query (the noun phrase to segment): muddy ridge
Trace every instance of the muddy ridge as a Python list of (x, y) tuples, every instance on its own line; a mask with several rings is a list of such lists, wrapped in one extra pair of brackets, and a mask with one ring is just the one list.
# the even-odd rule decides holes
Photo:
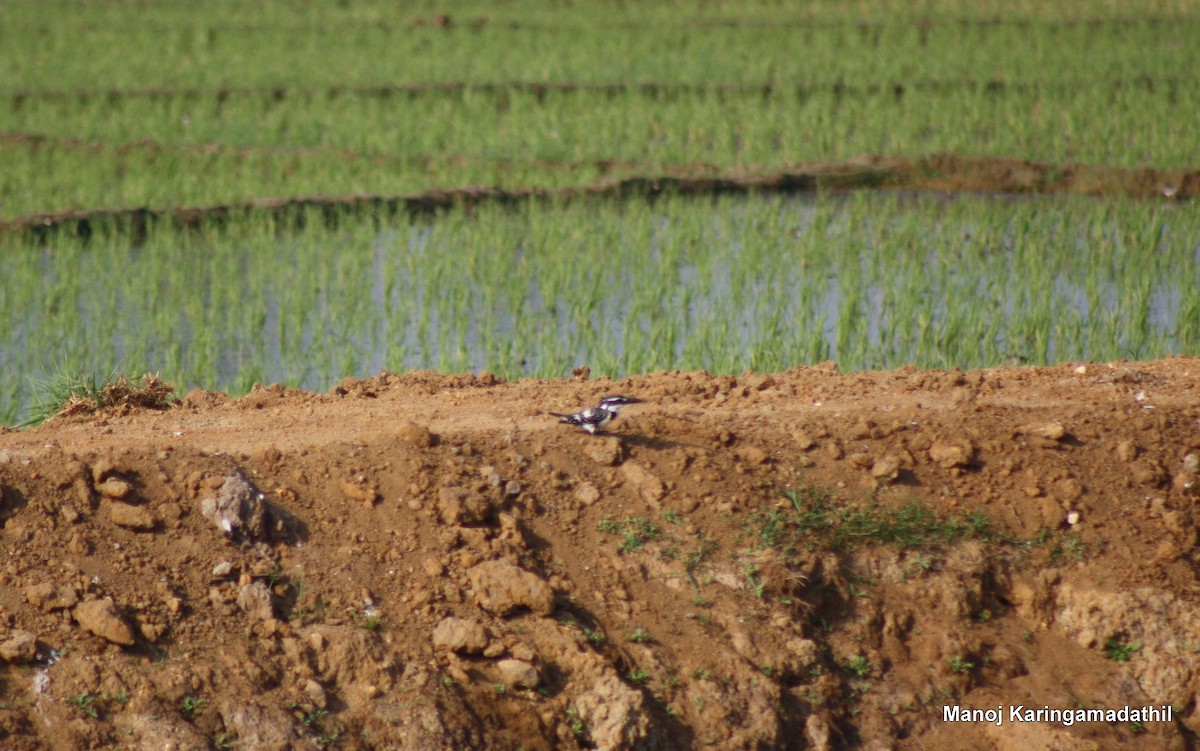
[[(817, 29), (853, 28), (863, 33), (906, 27), (927, 30), (941, 26), (953, 26), (963, 29), (1016, 27), (1021, 29), (1036, 28), (1058, 29), (1173, 25), (1190, 21), (1188, 14), (1164, 15), (1140, 16), (1103, 16), (1068, 18), (1054, 20), (1004, 17), (982, 18), (928, 18), (915, 20), (883, 21), (839, 19), (752, 19), (734, 18), (712, 19), (674, 19), (672, 28), (713, 28), (752, 29), (760, 28)], [(579, 24), (547, 22), (533, 20), (489, 18), (485, 16), (463, 17), (442, 13), (428, 16), (414, 15), (406, 21), (397, 22), (376, 18), (353, 21), (322, 20), (321, 30), (332, 32), (368, 28), (381, 33), (395, 33), (423, 27), (449, 31), (463, 29), (535, 30), (549, 32), (568, 32), (578, 30)], [(243, 34), (249, 32), (300, 32), (313, 30), (313, 24), (243, 23), (205, 23), (202, 27), (211, 40), (218, 34)], [(634, 22), (591, 22), (588, 29), (642, 30), (643, 26)], [(136, 27), (140, 32), (177, 33), (178, 26), (158, 23), (141, 23)], [(52, 31), (50, 26), (29, 24), (22, 27), (31, 33), (46, 35)]]
[[(609, 379), (502, 381), (489, 375), (388, 374), (344, 381), (326, 394), (259, 386), (242, 399), (198, 390), (158, 411), (123, 402), (107, 411), (58, 417), (35, 430), (0, 430), (0, 742), (5, 750), (137, 748), (357, 749), (1026, 748), (1193, 749), (1200, 728), (1197, 496), (1200, 491), (1200, 358), (1149, 362), (1078, 363), (1046, 368), (840, 373), (832, 363), (774, 374), (673, 373)], [(1171, 708), (1170, 721), (946, 722), (944, 707)], [(545, 414), (586, 406), (613, 392), (641, 397), (594, 438)]]
[(256, 199), (218, 206), (153, 208), (138, 207), (67, 211), (41, 214), (0, 222), (0, 233), (27, 233), (42, 236), (62, 231), (88, 237), (95, 223), (119, 228), (141, 238), (153, 222), (168, 221), (180, 227), (197, 227), (226, 222), (250, 212), (268, 214), (286, 223), (303, 222), (307, 213), (317, 208), (330, 223), (341, 217), (365, 214), (384, 218), (405, 214), (428, 214), (460, 206), (471, 207), (487, 203), (517, 204), (529, 201), (565, 201), (585, 199), (647, 200), (663, 195), (789, 194), (870, 189), (991, 193), (1113, 195), (1162, 200), (1188, 200), (1200, 195), (1200, 171), (1043, 164), (1015, 159), (938, 155), (924, 158), (866, 157), (846, 162), (813, 164), (783, 172), (743, 173), (714, 176), (647, 176), (605, 180), (591, 185), (558, 189), (475, 187), (435, 190), (403, 196), (362, 195)]
[(1071, 80), (1028, 80), (1012, 81), (997, 77), (988, 78), (920, 79), (882, 83), (854, 84), (841, 81), (814, 83), (697, 83), (656, 81), (634, 82), (515, 81), (483, 82), (450, 81), (431, 83), (364, 85), (333, 85), (314, 87), (274, 85), (209, 88), (166, 87), (60, 90), (18, 90), (0, 91), (0, 99), (7, 99), (10, 107), (17, 111), (29, 100), (75, 100), (81, 103), (103, 101), (113, 105), (129, 99), (168, 99), (215, 100), (218, 105), (237, 97), (258, 97), (279, 102), (290, 99), (310, 99), (419, 97), (433, 95), (460, 95), (467, 92), (501, 96), (512, 93), (530, 93), (541, 99), (551, 94), (599, 94), (613, 97), (630, 93), (657, 98), (704, 94), (723, 96), (802, 97), (829, 92), (837, 97), (874, 97), (884, 95), (902, 98), (907, 91), (931, 92), (980, 91), (999, 95), (1031, 91), (1068, 93), (1078, 91), (1081, 87), (1119, 90), (1132, 87), (1154, 90), (1158, 87), (1169, 89), (1192, 83), (1192, 78), (1140, 75), (1128, 78)]

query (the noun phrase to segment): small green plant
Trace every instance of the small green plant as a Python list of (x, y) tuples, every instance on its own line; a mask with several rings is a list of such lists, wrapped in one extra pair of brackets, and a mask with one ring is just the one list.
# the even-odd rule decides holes
[(693, 679), (700, 680), (706, 680), (711, 678), (712, 674), (704, 668), (696, 668), (690, 674)]
[(1126, 643), (1119, 640), (1115, 635), (1106, 640), (1104, 648), (1104, 654), (1109, 659), (1118, 662), (1128, 662), (1136, 652), (1141, 650), (1142, 646), (1138, 643)]
[(639, 517), (635, 517), (626, 521), (624, 525), (624, 531), (622, 542), (618, 548), (619, 552), (625, 553), (640, 549), (645, 546), (648, 541), (661, 540), (665, 537), (656, 523)]
[(790, 515), (781, 510), (772, 509), (768, 511), (760, 511), (756, 513), (755, 518), (758, 523), (756, 534), (764, 547), (785, 550), (790, 549), (790, 543), (794, 536), (791, 533), (792, 526)]
[(87, 692), (83, 692), (78, 695), (67, 698), (68, 703), (76, 707), (85, 715), (93, 719), (99, 719), (99, 703), (104, 701), (107, 697), (103, 694), (98, 695)]
[[(320, 745), (330, 745), (336, 743), (340, 737), (343, 726), (335, 720), (332, 726), (326, 726), (325, 720), (331, 714), (328, 710), (321, 708), (315, 708), (300, 715), (300, 722), (314, 733), (316, 742)], [(295, 709), (297, 705), (293, 704), (291, 708)]]
[(959, 519), (940, 518), (915, 499), (897, 508), (882, 506), (873, 497), (863, 504), (840, 507), (833, 504), (829, 493), (810, 485), (797, 489), (786, 489), (783, 494), (791, 501), (794, 513), (788, 516), (776, 511), (762, 516), (763, 525), (759, 536), (776, 547), (785, 547), (790, 543), (784, 541), (814, 536), (820, 538), (832, 549), (843, 549), (866, 543), (887, 544), (910, 548), (954, 542), (969, 536), (992, 540), (990, 524), (985, 516), (977, 512), (966, 513)]
[(181, 702), (180, 713), (183, 718), (190, 720), (202, 714), (204, 706), (208, 703), (206, 699), (201, 696), (185, 695)]
[(656, 522), (639, 517), (633, 517), (621, 522), (616, 522), (609, 519), (602, 519), (597, 526), (600, 531), (610, 534), (621, 535), (622, 540), (618, 547), (618, 551), (624, 553), (631, 552), (643, 548), (647, 542), (668, 539)]
[(576, 738), (583, 739), (586, 735), (586, 728), (577, 710), (572, 708), (567, 710), (565, 714), (567, 719), (567, 725), (569, 730)]
[(747, 581), (748, 589), (759, 599), (763, 598), (765, 590), (765, 580), (759, 577), (760, 569), (752, 562), (747, 561), (743, 564), (743, 568)]
[(956, 656), (947, 660), (947, 663), (953, 671), (960, 674), (969, 672), (975, 668), (975, 663), (972, 662), (961, 656)]
[(628, 676), (629, 679), (632, 683), (639, 684), (645, 683), (650, 677), (650, 673), (639, 668), (632, 671)]
[(1073, 562), (1077, 562), (1083, 559), (1086, 553), (1086, 547), (1081, 538), (1075, 532), (1071, 532), (1064, 535), (1057, 540), (1051, 551), (1050, 556), (1052, 560), (1064, 559)]
[(583, 633), (586, 639), (594, 645), (598, 647), (606, 645), (607, 639), (603, 632), (585, 627)]
[(845, 668), (860, 678), (864, 678), (871, 674), (873, 666), (868, 658), (861, 656), (856, 656), (845, 663)]
[(377, 611), (370, 614), (360, 614), (356, 611), (353, 616), (356, 625), (370, 632), (374, 632), (378, 631), (382, 624), (382, 617)]
[(637, 626), (634, 630), (627, 638), (629, 642), (640, 643), (646, 643), (652, 640), (650, 633), (643, 626)]
[(307, 727), (318, 727), (322, 720), (330, 713), (325, 709), (316, 708), (303, 714), (300, 721)]
[(668, 523), (677, 525), (681, 524), (681, 516), (679, 511), (674, 509), (665, 509), (662, 513), (663, 519)]
[(495, 694), (499, 695), (503, 695), (507, 693), (507, 685), (501, 682), (493, 683), (493, 690)]

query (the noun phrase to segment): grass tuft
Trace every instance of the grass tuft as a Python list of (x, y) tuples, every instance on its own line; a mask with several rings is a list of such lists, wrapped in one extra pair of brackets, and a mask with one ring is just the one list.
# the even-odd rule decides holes
[(796, 489), (785, 489), (784, 494), (793, 507), (790, 512), (777, 509), (758, 512), (755, 518), (758, 524), (757, 535), (764, 547), (788, 551), (800, 543), (808, 543), (815, 538), (832, 550), (850, 549), (865, 544), (892, 545), (903, 548), (918, 548), (952, 543), (967, 538), (990, 540), (997, 539), (986, 516), (980, 512), (969, 512), (956, 518), (940, 517), (917, 500), (911, 500), (898, 507), (883, 506), (871, 497), (863, 504), (840, 506), (834, 504), (828, 491), (812, 486), (806, 486)]
[(53, 374), (43, 378), (29, 377), (36, 397), (30, 418), (23, 426), (41, 424), (52, 418), (94, 413), (103, 409), (119, 407), (130, 409), (166, 409), (173, 403), (174, 386), (162, 381), (157, 374), (145, 374), (138, 383), (116, 372), (103, 379), (94, 372), (87, 372), (82, 369), (72, 371), (60, 368)]

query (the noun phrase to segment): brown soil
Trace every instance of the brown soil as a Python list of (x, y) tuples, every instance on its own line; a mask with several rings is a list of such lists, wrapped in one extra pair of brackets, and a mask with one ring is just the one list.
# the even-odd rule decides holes
[[(239, 399), (198, 391), (163, 412), (122, 406), (106, 414), (62, 417), (34, 430), (0, 432), (0, 748), (9, 749), (380, 749), (723, 748), (1194, 749), (1200, 727), (1196, 501), (1200, 450), (1200, 358), (1151, 362), (840, 374), (830, 365), (738, 378), (675, 373), (606, 380), (499, 382), (490, 376), (390, 375), (344, 383), (327, 395), (263, 388)], [(879, 519), (917, 500), (943, 523), (986, 516), (991, 526), (906, 548), (877, 527), (838, 537), (814, 524), (799, 528), (789, 487), (810, 512), (823, 491), (846, 518)], [(1071, 709), (1174, 705), (1170, 722), (1010, 723), (1007, 706)], [(647, 403), (626, 408), (608, 436), (591, 437), (544, 414), (590, 404), (611, 391), (641, 396)], [(943, 706), (1005, 709), (1005, 724), (945, 722)]]

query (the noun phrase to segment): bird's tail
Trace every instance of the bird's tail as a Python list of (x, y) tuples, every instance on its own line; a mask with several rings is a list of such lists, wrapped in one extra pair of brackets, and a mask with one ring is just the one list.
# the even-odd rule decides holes
[(573, 415), (552, 412), (548, 412), (549, 415), (554, 416), (565, 422), (569, 420)]

